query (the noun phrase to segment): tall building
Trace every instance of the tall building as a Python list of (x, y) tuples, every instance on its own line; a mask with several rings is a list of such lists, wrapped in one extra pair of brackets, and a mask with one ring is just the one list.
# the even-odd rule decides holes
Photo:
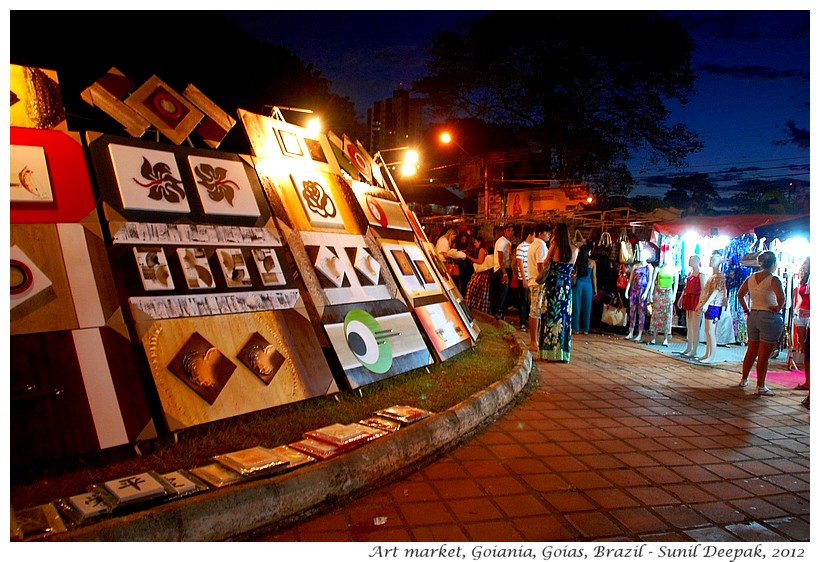
[(423, 100), (411, 98), (408, 90), (398, 89), (393, 91), (392, 97), (375, 103), (367, 112), (368, 130), (368, 150), (372, 153), (384, 149), (415, 145), (421, 140), (423, 129)]

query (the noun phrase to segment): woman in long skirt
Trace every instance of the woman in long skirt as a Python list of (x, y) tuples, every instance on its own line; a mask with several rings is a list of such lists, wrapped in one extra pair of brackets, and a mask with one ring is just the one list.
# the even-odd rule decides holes
[(577, 258), (578, 248), (571, 243), (566, 223), (558, 223), (550, 243), (550, 248), (546, 261), (550, 268), (541, 296), (540, 308), (541, 314), (539, 341), (539, 358), (548, 361), (568, 363), (570, 359), (572, 328), (572, 294), (571, 273)]

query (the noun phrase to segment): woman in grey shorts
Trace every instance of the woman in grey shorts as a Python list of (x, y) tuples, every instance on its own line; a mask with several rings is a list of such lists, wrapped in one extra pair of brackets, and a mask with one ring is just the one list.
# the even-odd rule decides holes
[(743, 387), (747, 386), (749, 373), (756, 360), (757, 389), (754, 394), (769, 396), (775, 394), (764, 384), (768, 368), (769, 359), (775, 347), (782, 337), (784, 326), (782, 312), (785, 302), (785, 296), (781, 280), (774, 273), (777, 267), (777, 260), (774, 252), (766, 251), (759, 255), (758, 260), (761, 270), (749, 276), (740, 287), (737, 297), (743, 312), (748, 315), (747, 324), (748, 344), (742, 367), (742, 376), (739, 386)]

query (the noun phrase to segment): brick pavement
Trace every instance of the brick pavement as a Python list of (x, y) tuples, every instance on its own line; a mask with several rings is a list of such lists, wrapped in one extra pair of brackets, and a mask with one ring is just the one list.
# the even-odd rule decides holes
[(623, 541), (773, 542), (809, 540), (809, 412), (799, 405), (805, 393), (773, 385), (775, 397), (755, 397), (753, 385), (738, 389), (738, 363), (699, 366), (607, 334), (592, 334), (574, 337), (571, 364), (535, 363), (539, 386), (493, 424), (408, 475), (376, 488), (370, 493), (256, 540), (285, 542), (508, 541)]

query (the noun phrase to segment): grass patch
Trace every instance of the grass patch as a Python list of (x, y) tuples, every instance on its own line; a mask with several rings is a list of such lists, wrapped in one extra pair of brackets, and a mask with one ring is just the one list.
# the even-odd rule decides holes
[(304, 432), (334, 423), (350, 423), (368, 417), (376, 410), (397, 404), (410, 405), (436, 412), (444, 411), (503, 378), (516, 364), (521, 350), (510, 325), (489, 321), (479, 321), (481, 335), (475, 347), (446, 361), (371, 384), (356, 390), (302, 401), (194, 427), (132, 446), (119, 447), (27, 467), (11, 467), (11, 505), (17, 509), (38, 505), (83, 492), (89, 486), (126, 475), (152, 470), (162, 473), (180, 469), (189, 469), (209, 463), (213, 456), (259, 445), (272, 447), (300, 440)]

